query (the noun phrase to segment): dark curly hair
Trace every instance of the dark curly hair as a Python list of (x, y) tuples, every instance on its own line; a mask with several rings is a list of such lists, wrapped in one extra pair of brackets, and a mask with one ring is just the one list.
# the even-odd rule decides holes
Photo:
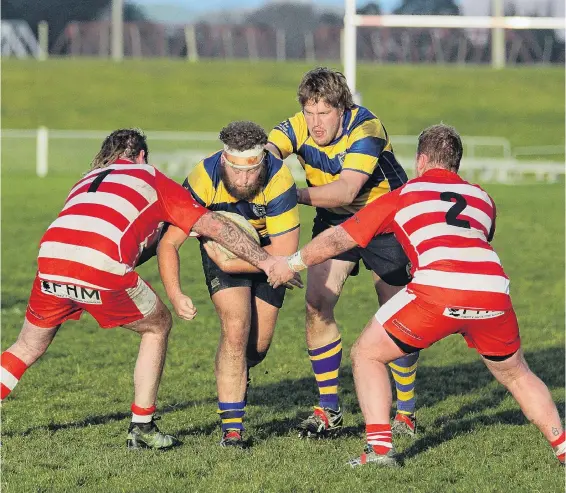
[(142, 150), (145, 151), (146, 162), (148, 158), (148, 148), (145, 134), (139, 129), (130, 128), (132, 129), (119, 129), (114, 131), (104, 139), (100, 150), (91, 162), (91, 170), (107, 167), (121, 157), (126, 159), (133, 160), (137, 157)]
[(348, 109), (354, 106), (353, 98), (345, 77), (341, 72), (324, 67), (318, 67), (307, 72), (304, 76), (299, 86), (297, 95), (298, 101), (303, 108), (306, 104), (311, 101), (315, 103), (322, 99), (329, 105), (335, 108)]
[(238, 151), (245, 151), (259, 145), (264, 146), (267, 142), (267, 135), (262, 127), (250, 121), (236, 121), (230, 123), (220, 131), (219, 138), (223, 143), (229, 147)]
[(422, 131), (418, 138), (417, 154), (423, 154), (427, 156), (432, 163), (439, 164), (445, 168), (455, 172), (459, 170), (460, 163), (463, 153), (463, 148), (460, 136), (457, 131), (452, 127), (443, 123), (431, 126)]

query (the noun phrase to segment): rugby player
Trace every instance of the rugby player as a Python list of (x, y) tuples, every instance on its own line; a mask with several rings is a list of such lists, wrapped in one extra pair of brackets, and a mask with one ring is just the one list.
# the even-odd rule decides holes
[(269, 280), (276, 286), (297, 271), (320, 263), (357, 245), (365, 246), (377, 235), (385, 231), (394, 232), (411, 260), (413, 280), (405, 288), (382, 306), (368, 323), (351, 351), (356, 389), (366, 426), (367, 443), (365, 453), (349, 462), (352, 467), (370, 463), (389, 466), (399, 464), (392, 445), (389, 413), (392, 397), (385, 364), (396, 358), (428, 347), (451, 334), (461, 333), (470, 347), (475, 348), (495, 378), (506, 387), (516, 400), (527, 418), (536, 425), (554, 449), (556, 457), (563, 465), (566, 451), (565, 437), (558, 411), (546, 386), (528, 367), (522, 352), (517, 320), (509, 294), (509, 282), (498, 256), (489, 243), (494, 237), (496, 210), (492, 198), (478, 186), (470, 184), (458, 176), (462, 150), (461, 140), (454, 128), (441, 124), (425, 129), (419, 137), (416, 159), (416, 178), (364, 208), (339, 227), (322, 233), (286, 262), (283, 258), (273, 268)]
[[(345, 78), (340, 72), (324, 68), (316, 68), (305, 74), (298, 88), (298, 100), (302, 110), (270, 131), (267, 148), (277, 156), (284, 159), (295, 153), (305, 170), (308, 188), (298, 189), (298, 203), (317, 207), (312, 233), (313, 237), (345, 221), (361, 208), (406, 182), (406, 174), (395, 158), (390, 140), (382, 123), (371, 111), (355, 104)], [(320, 394), (319, 405), (314, 408), (314, 413), (299, 425), (301, 435), (318, 437), (332, 435), (342, 426), (343, 419), (338, 396), (338, 374), (342, 356), (341, 336), (333, 313), (347, 278), (358, 274), (360, 259), (371, 272), (380, 305), (386, 302), (409, 282), (408, 259), (393, 234), (387, 233), (375, 237), (369, 244), (362, 247), (357, 246), (309, 269), (306, 294), (306, 336), (308, 351)], [(400, 358), (390, 365), (397, 386), (397, 413), (394, 420), (394, 432), (414, 435), (416, 428), (414, 393), (418, 353)]]
[(149, 285), (134, 271), (144, 247), (152, 244), (159, 234), (163, 222), (172, 223), (187, 233), (191, 231), (212, 238), (255, 266), (265, 269), (274, 260), (232, 222), (202, 207), (179, 185), (148, 164), (148, 148), (144, 134), (135, 129), (120, 129), (111, 133), (103, 142), (101, 149), (91, 163), (91, 169), (70, 191), (62, 211), (42, 237), (37, 261), (38, 267), (28, 304), (23, 326), (16, 342), (1, 354), (1, 400), (6, 399), (26, 370), (44, 354), (63, 322), (79, 319), (84, 310), (92, 315), (102, 328), (121, 326), (139, 334), (141, 338), (139, 352), (134, 372), (134, 401), (131, 406), (132, 416), (127, 438), (128, 448), (146, 447), (165, 450), (178, 443), (174, 437), (160, 432), (154, 421), (157, 394), (166, 353), (168, 337), (172, 322), (170, 312)]
[[(219, 137), (224, 145), (222, 149), (197, 164), (183, 184), (200, 205), (214, 211), (226, 211), (238, 214), (250, 222), (259, 234), (262, 247), (272, 255), (289, 255), (297, 250), (299, 241), (299, 218), (296, 187), (291, 173), (281, 160), (264, 150), (268, 137), (261, 127), (250, 121), (239, 121), (231, 123), (221, 130)], [(249, 370), (264, 359), (271, 343), (279, 310), (284, 302), (285, 286), (274, 289), (268, 284), (266, 275), (259, 268), (240, 258), (229, 259), (210, 242), (201, 242), (202, 264), (207, 287), (220, 321), (220, 338), (215, 361), (218, 398), (218, 411), (222, 424), (222, 446), (244, 446), (248, 443), (242, 439)], [(176, 227), (169, 227), (158, 247), (158, 259), (162, 278), (167, 294), (178, 316), (190, 320), (197, 314), (190, 298), (182, 293), (180, 284), (178, 251), (187, 237), (186, 230)]]

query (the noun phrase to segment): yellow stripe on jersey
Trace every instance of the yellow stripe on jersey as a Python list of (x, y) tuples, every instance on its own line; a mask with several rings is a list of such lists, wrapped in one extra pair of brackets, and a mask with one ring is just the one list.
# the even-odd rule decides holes
[(342, 170), (351, 170), (368, 175), (368, 180), (354, 201), (350, 206), (329, 209), (330, 212), (341, 215), (350, 215), (388, 191), (397, 188), (407, 181), (407, 176), (395, 158), (390, 140), (380, 120), (364, 107), (356, 106), (345, 111), (341, 136), (327, 146), (319, 147), (309, 135), (304, 114), (300, 112), (277, 126), (269, 133), (269, 141), (279, 149), (285, 159), (290, 153), (296, 153), (305, 170), (308, 186), (322, 186), (338, 180)]
[(267, 152), (265, 163), (267, 170), (266, 184), (260, 193), (249, 201), (241, 201), (232, 196), (226, 189), (221, 178), (221, 158), (222, 150), (218, 152), (199, 162), (189, 175), (183, 184), (200, 204), (213, 211), (223, 210), (240, 214), (250, 222), (262, 237), (275, 236), (297, 228), (299, 224), (299, 213), (296, 195), (296, 186), (290, 171), (281, 160)]

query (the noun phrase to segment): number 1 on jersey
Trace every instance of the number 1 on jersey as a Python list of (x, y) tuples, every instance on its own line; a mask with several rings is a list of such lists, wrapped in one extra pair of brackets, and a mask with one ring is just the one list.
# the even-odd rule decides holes
[(446, 212), (445, 219), (447, 224), (450, 225), (463, 228), (470, 229), (470, 222), (462, 219), (458, 219), (458, 215), (467, 207), (467, 203), (464, 197), (458, 193), (452, 192), (447, 191), (440, 194), (440, 198), (442, 201), (451, 202), (455, 200), (454, 205)]
[(107, 169), (98, 174), (91, 184), (90, 185), (87, 192), (96, 192), (101, 183), (107, 175), (109, 175), (115, 169)]

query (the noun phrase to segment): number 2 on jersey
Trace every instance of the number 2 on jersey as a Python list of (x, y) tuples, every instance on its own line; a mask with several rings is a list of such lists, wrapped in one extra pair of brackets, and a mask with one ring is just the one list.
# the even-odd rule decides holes
[(458, 219), (458, 215), (467, 207), (467, 203), (464, 197), (458, 193), (452, 192), (447, 191), (440, 194), (440, 199), (443, 201), (450, 202), (455, 201), (454, 205), (446, 212), (445, 219), (448, 225), (470, 229), (470, 222), (462, 219)]
[(103, 171), (96, 176), (96, 177), (91, 183), (89, 187), (87, 192), (96, 192), (101, 183), (107, 175), (111, 173), (115, 169), (108, 169), (104, 171)]

